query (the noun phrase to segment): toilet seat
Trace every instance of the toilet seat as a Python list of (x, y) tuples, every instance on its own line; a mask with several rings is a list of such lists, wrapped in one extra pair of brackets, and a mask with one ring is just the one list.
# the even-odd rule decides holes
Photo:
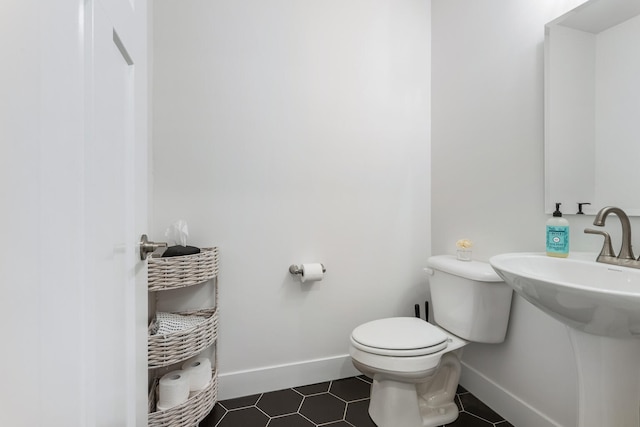
[(384, 356), (408, 357), (423, 356), (439, 352), (447, 347), (448, 336), (440, 329), (418, 318), (406, 317), (398, 317), (375, 320), (361, 325), (354, 329), (351, 336), (351, 342), (354, 347), (364, 352)]

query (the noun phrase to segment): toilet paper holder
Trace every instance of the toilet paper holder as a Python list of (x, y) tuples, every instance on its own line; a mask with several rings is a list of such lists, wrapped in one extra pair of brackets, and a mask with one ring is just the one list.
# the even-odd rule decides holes
[[(289, 272), (292, 274), (297, 275), (302, 275), (303, 272), (302, 267), (302, 266), (295, 265), (291, 265), (289, 268)], [(325, 264), (320, 264), (322, 267), (322, 272), (325, 273), (326, 273), (326, 269), (324, 265)]]

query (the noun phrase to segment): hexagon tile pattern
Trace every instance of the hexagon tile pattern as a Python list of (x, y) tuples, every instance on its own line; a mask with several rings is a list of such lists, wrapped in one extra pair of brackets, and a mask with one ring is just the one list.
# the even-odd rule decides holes
[[(211, 413), (200, 423), (200, 427), (372, 427), (376, 427), (368, 415), (369, 396), (371, 380), (364, 376), (349, 378), (233, 399), (218, 402)], [(513, 427), (512, 425), (463, 388), (459, 387), (455, 400), (461, 412), (458, 419), (445, 427)]]

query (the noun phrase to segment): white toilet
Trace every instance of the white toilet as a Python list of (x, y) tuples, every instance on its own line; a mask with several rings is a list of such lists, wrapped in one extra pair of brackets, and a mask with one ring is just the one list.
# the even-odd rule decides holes
[(369, 409), (369, 415), (378, 427), (425, 427), (440, 426), (454, 421), (458, 416), (458, 410), (454, 400), (461, 370), (459, 359), (460, 349), (469, 342), (498, 343), (504, 341), (511, 307), (512, 291), (494, 271), (489, 264), (476, 261), (459, 261), (453, 256), (444, 255), (430, 257), (427, 261), (433, 313), (437, 326), (420, 319), (411, 317), (400, 317), (375, 320), (356, 327), (351, 334), (350, 354), (354, 365), (359, 371), (373, 379)]

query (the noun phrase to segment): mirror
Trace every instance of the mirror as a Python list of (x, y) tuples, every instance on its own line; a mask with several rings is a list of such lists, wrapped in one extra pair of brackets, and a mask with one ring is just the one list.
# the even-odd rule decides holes
[(577, 213), (577, 203), (590, 202), (583, 212), (590, 214), (607, 205), (620, 206), (630, 215), (640, 216), (640, 0), (590, 0), (545, 26), (545, 213), (553, 213), (556, 202), (561, 202), (563, 214)]

